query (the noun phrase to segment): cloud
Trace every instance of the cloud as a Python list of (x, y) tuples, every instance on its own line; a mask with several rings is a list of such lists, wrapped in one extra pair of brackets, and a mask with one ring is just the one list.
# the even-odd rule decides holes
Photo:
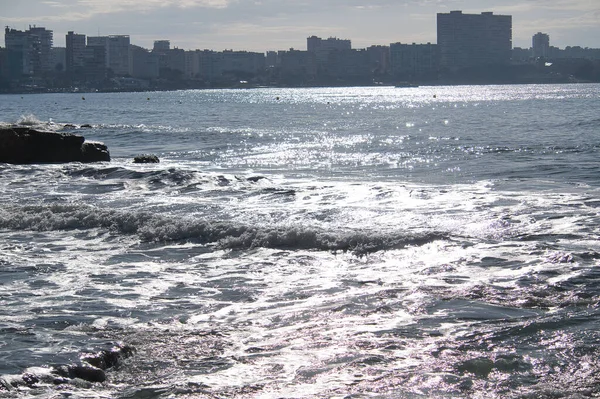
[(108, 15), (128, 15), (140, 13), (146, 14), (170, 8), (183, 10), (190, 9), (225, 9), (238, 0), (53, 0), (40, 1), (30, 0), (21, 0), (10, 8), (3, 10), (2, 22), (10, 24), (16, 24), (33, 20), (41, 22), (63, 22), (87, 20)]
[(77, 0), (77, 6), (82, 6), (89, 9), (91, 13), (98, 14), (107, 14), (125, 12), (147, 12), (172, 7), (184, 9), (191, 8), (214, 8), (219, 9), (226, 8), (233, 0)]
[(51, 7), (62, 8), (66, 8), (69, 6), (67, 5), (57, 1), (42, 1), (41, 4), (46, 5)]
[(519, 1), (505, 2), (494, 7), (494, 10), (500, 13), (540, 13), (548, 11), (553, 12), (593, 12), (600, 12), (600, 3), (596, 0), (556, 0), (550, 1), (530, 0), (528, 1)]

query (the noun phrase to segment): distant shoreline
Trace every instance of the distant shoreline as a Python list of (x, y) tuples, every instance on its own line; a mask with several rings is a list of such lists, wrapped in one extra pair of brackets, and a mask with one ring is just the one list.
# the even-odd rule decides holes
[(78, 94), (103, 93), (134, 93), (157, 92), (179, 91), (192, 90), (244, 90), (267, 89), (291, 89), (314, 88), (337, 88), (360, 87), (371, 87), (375, 88), (380, 87), (405, 88), (412, 89), (422, 87), (457, 86), (491, 86), (514, 85), (544, 85), (567, 84), (600, 84), (600, 82), (588, 81), (528, 81), (526, 82), (439, 82), (435, 83), (431, 82), (419, 84), (399, 85), (393, 83), (364, 85), (359, 84), (337, 85), (280, 85), (266, 86), (262, 85), (232, 86), (199, 87), (145, 88), (99, 89), (93, 89), (79, 88), (75, 90), (71, 88), (59, 89), (43, 89), (45, 88), (26, 90), (0, 90), (0, 94), (5, 95), (48, 94), (63, 94), (67, 93)]

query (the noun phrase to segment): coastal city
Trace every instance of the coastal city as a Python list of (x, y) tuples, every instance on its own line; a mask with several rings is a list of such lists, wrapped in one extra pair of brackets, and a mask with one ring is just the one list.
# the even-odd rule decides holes
[(392, 85), (404, 87), (423, 85), (540, 83), (573, 83), (600, 82), (600, 48), (567, 47), (562, 49), (551, 45), (550, 34), (532, 31), (531, 48), (512, 47), (512, 16), (483, 12), (479, 14), (467, 14), (460, 11), (437, 14), (437, 43), (404, 43), (399, 41), (384, 45), (374, 45), (364, 48), (353, 48), (351, 40), (345, 38), (308, 36), (305, 49), (269, 50), (264, 53), (232, 50), (217, 51), (206, 49), (185, 50), (172, 45), (169, 39), (156, 39), (151, 50), (133, 44), (129, 35), (86, 36), (82, 33), (69, 31), (65, 38), (66, 47), (54, 47), (52, 30), (34, 25), (23, 31), (6, 26), (5, 31), (5, 46), (0, 48), (0, 93), (71, 91), (131, 91), (212, 88), (345, 86), (360, 85)]

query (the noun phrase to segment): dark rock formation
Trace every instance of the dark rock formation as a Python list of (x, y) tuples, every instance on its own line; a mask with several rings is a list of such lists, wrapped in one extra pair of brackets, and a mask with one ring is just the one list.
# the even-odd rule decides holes
[(83, 385), (90, 388), (84, 384), (92, 383), (103, 382), (107, 379), (106, 371), (120, 367), (124, 360), (132, 356), (135, 352), (135, 347), (124, 344), (117, 344), (110, 349), (102, 350), (98, 352), (89, 352), (84, 354), (80, 357), (81, 361), (73, 364), (63, 365), (58, 365), (47, 367), (35, 367), (27, 369), (20, 375), (0, 375), (0, 392), (7, 391), (21, 390), (23, 388), (30, 388), (38, 386), (50, 386), (62, 384)]
[(228, 186), (231, 182), (229, 179), (222, 175), (220, 175), (216, 177), (218, 185), (221, 186)]
[(135, 157), (133, 162), (136, 163), (160, 163), (159, 159), (156, 155), (148, 154), (142, 154), (144, 155), (139, 155)]
[(130, 357), (135, 353), (135, 349), (133, 346), (122, 344), (117, 344), (110, 349), (97, 352), (91, 352), (83, 354), (80, 358), (82, 362), (84, 362), (94, 367), (104, 370), (119, 366), (123, 359)]
[(259, 181), (259, 180), (266, 179), (266, 177), (262, 176), (252, 176), (247, 178), (247, 181), (255, 183)]
[(78, 378), (85, 381), (94, 382), (104, 382), (106, 379), (106, 374), (104, 370), (88, 364), (83, 363), (79, 364), (74, 364), (66, 366), (59, 366), (53, 369), (52, 373), (64, 378), (64, 383), (68, 383), (72, 379)]
[(110, 155), (106, 146), (102, 143), (86, 142), (84, 137), (68, 133), (63, 133), (40, 131), (25, 127), (14, 127), (10, 128), (0, 128), (0, 163), (24, 164), (41, 163), (93, 162), (110, 161)]

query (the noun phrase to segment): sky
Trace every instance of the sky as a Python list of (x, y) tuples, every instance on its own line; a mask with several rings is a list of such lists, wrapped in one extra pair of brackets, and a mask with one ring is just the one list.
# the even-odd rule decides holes
[[(512, 15), (513, 25), (513, 47), (530, 48), (532, 35), (540, 31), (550, 35), (550, 44), (557, 47), (576, 46), (600, 48), (600, 0), (0, 0), (0, 24), (24, 31), (31, 25), (54, 30), (54, 46), (65, 46), (65, 35), (70, 30), (87, 36), (110, 35), (130, 35), (131, 43), (151, 49), (155, 40), (170, 40), (171, 46), (187, 50), (206, 49), (221, 51), (227, 49), (263, 52), (271, 50), (306, 49), (306, 37), (314, 35), (324, 38), (333, 37), (352, 40), (352, 48), (363, 48), (373, 45), (388, 45), (395, 42), (410, 43), (436, 43), (436, 13), (458, 10), (468, 13), (491, 11), (495, 14)], [(0, 34), (0, 46), (4, 47), (4, 28)]]

